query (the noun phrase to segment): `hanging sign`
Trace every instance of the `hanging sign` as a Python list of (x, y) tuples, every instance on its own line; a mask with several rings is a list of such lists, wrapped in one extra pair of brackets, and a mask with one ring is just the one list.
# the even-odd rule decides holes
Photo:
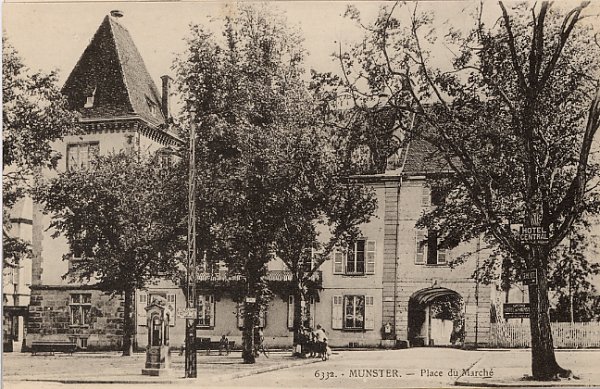
[(514, 318), (530, 318), (530, 303), (503, 303), (503, 315), (505, 319)]
[(527, 226), (521, 226), (519, 232), (519, 237), (522, 242), (530, 244), (544, 244), (548, 242), (549, 238), (549, 233), (548, 229), (541, 226), (541, 216), (538, 215), (533, 218), (531, 225)]

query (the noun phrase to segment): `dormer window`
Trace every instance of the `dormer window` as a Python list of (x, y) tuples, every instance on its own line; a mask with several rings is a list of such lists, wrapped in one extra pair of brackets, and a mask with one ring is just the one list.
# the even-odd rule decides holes
[(86, 103), (84, 104), (84, 108), (92, 108), (94, 104), (94, 100), (96, 91), (96, 87), (94, 87), (88, 94), (86, 98)]
[(153, 116), (156, 116), (157, 114), (157, 108), (158, 110), (156, 103), (155, 103), (147, 97), (146, 96), (146, 101), (148, 105), (150, 112)]

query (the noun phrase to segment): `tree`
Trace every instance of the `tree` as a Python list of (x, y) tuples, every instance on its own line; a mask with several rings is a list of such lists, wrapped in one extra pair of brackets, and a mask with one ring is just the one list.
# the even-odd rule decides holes
[(286, 265), (291, 272), (293, 289), (290, 294), (294, 296), (294, 345), (299, 344), (301, 331), (309, 319), (305, 307), (308, 300), (308, 293), (319, 286), (314, 283), (313, 276), (330, 256), (336, 246), (345, 246), (360, 237), (359, 225), (368, 222), (375, 210), (376, 200), (369, 189), (356, 182), (352, 182), (344, 159), (336, 155), (332, 146), (328, 132), (321, 128), (306, 128), (287, 135), (278, 166), (280, 170), (277, 174), (279, 180), (281, 208), (277, 214), (282, 224), (277, 233), (275, 243), (275, 253)]
[[(300, 64), (303, 54), (301, 42), (296, 33), (286, 27), (282, 17), (267, 7), (243, 5), (224, 19), (224, 42), (220, 42), (199, 26), (192, 26), (187, 50), (176, 62), (178, 86), (184, 102), (184, 121), (198, 126), (198, 169), (202, 177), (198, 185), (200, 202), (212, 202), (211, 207), (215, 212), (211, 225), (205, 227), (217, 239), (198, 249), (216, 252), (220, 259), (225, 257), (230, 273), (243, 276), (243, 286), (235, 298), (239, 304), (244, 304), (243, 357), (245, 362), (254, 363), (254, 331), (259, 322), (260, 311), (266, 308), (271, 296), (266, 280), (267, 264), (273, 257), (273, 238), (276, 234), (279, 222), (276, 210), (279, 206), (276, 176), (279, 152), (278, 147), (283, 144), (284, 135), (281, 129), (295, 127), (296, 103), (306, 96), (302, 89)], [(193, 112), (198, 121), (190, 120), (189, 112)], [(247, 297), (255, 299), (253, 303), (245, 303)], [(217, 198), (210, 193), (219, 193)]]
[[(286, 26), (285, 18), (274, 9), (264, 6), (242, 5), (224, 20), (223, 43), (198, 26), (193, 26), (187, 52), (177, 60), (178, 86), (185, 103), (184, 112), (193, 112), (200, 134), (198, 140), (199, 170), (198, 199), (211, 210), (202, 228), (208, 235), (199, 249), (208, 251), (213, 258), (225, 258), (230, 273), (242, 275), (243, 283), (233, 298), (244, 307), (243, 356), (246, 363), (254, 363), (255, 328), (259, 323), (260, 312), (266, 309), (273, 292), (266, 279), (268, 262), (277, 256), (285, 262), (294, 275), (294, 291), (303, 290), (317, 266), (308, 272), (302, 272), (300, 264), (318, 240), (317, 223), (325, 220), (332, 224), (336, 243), (372, 212), (372, 201), (365, 189), (347, 184), (327, 142), (327, 138), (316, 125), (312, 99), (302, 79), (303, 48), (297, 30)], [(297, 331), (301, 320), (299, 315), (295, 320)], [(305, 296), (296, 299), (298, 308)], [(345, 219), (342, 214), (346, 209), (350, 210)], [(190, 114), (183, 120), (190, 122)]]
[(568, 244), (564, 244), (558, 247), (551, 253), (552, 259), (550, 265), (548, 283), (550, 288), (554, 293), (555, 302), (551, 308), (550, 314), (552, 321), (585, 322), (598, 319), (600, 315), (599, 307), (600, 297), (591, 279), (600, 273), (600, 264), (588, 260), (587, 254), (591, 253), (596, 243), (589, 240), (589, 230), (583, 226), (578, 225), (569, 236)]
[(36, 192), (36, 198), (45, 205), (45, 212), (52, 214), (51, 227), (56, 230), (54, 236), (64, 235), (72, 251), (63, 258), (68, 260), (78, 256), (80, 260), (72, 262), (72, 266), (66, 276), (78, 281), (88, 282), (92, 279), (97, 280), (96, 287), (107, 292), (124, 295), (123, 355), (131, 355), (133, 346), (135, 290), (145, 288), (149, 282), (159, 276), (167, 276), (176, 272), (178, 267), (177, 255), (185, 248), (185, 204), (178, 203), (176, 194), (180, 191), (180, 182), (170, 166), (162, 166), (156, 158), (146, 158), (127, 151), (98, 157), (92, 169), (66, 171), (40, 185)]
[[(420, 222), (443, 238), (442, 247), (449, 247), (482, 234), (505, 252), (513, 263), (523, 269), (538, 270), (538, 284), (529, 286), (531, 310), (532, 374), (534, 379), (543, 380), (567, 376), (572, 372), (559, 366), (555, 359), (549, 318), (548, 275), (552, 251), (557, 248), (584, 214), (597, 211), (598, 194), (593, 188), (599, 167), (589, 160), (591, 146), (600, 122), (600, 91), (598, 85), (598, 47), (591, 25), (583, 20), (588, 2), (566, 11), (551, 7), (550, 3), (520, 4), (508, 9), (501, 1), (497, 23), (485, 24), (482, 4), (477, 10), (473, 29), (464, 33), (456, 28), (449, 30), (446, 47), (455, 55), (449, 68), (443, 69), (432, 53), (441, 46), (436, 41), (436, 26), (431, 12), (419, 12), (419, 6), (398, 3), (382, 9), (377, 19), (366, 27), (368, 31), (364, 41), (339, 57), (347, 75), (346, 87), (354, 93), (364, 86), (370, 94), (385, 92), (390, 96), (387, 105), (402, 115), (417, 115), (415, 127), (404, 127), (410, 139), (421, 139), (428, 143), (452, 173), (439, 178), (437, 184), (445, 189), (440, 205)], [(549, 235), (547, 244), (526, 244), (510, 227), (511, 223), (535, 227), (538, 222)], [(360, 22), (360, 13), (350, 6), (346, 15)], [(490, 269), (494, 261), (485, 261)]]
[[(9, 220), (9, 210), (30, 191), (34, 175), (42, 168), (55, 168), (60, 155), (52, 149), (51, 143), (65, 135), (75, 133), (77, 128), (74, 114), (68, 110), (65, 100), (56, 85), (57, 81), (56, 73), (44, 74), (39, 72), (33, 73), (27, 69), (18, 53), (3, 33), (2, 42), (3, 48), (2, 52), (3, 64), (2, 68), (3, 116), (3, 205), (4, 221)], [(3, 224), (3, 263), (7, 266), (15, 266), (22, 257), (30, 254), (29, 243), (10, 235), (10, 221)]]

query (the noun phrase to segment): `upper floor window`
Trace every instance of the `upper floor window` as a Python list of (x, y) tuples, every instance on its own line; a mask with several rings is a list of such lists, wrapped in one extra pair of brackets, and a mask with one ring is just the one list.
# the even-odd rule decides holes
[(156, 103), (147, 97), (146, 96), (146, 101), (148, 105), (150, 113), (154, 116), (158, 115), (157, 114), (157, 109), (158, 111), (157, 105)]
[(374, 240), (358, 240), (350, 244), (345, 252), (337, 250), (334, 253), (334, 269), (333, 274), (357, 275), (374, 274), (375, 270), (376, 244)]
[(416, 264), (439, 265), (445, 265), (447, 262), (448, 251), (444, 249), (439, 249), (439, 237), (437, 231), (433, 230), (427, 232), (422, 230), (416, 230), (416, 251), (415, 262)]
[(84, 105), (84, 108), (91, 108), (94, 106), (94, 102), (96, 91), (97, 88), (95, 87), (89, 91), (86, 97), (86, 101)]
[(93, 166), (95, 160), (99, 154), (99, 142), (83, 142), (81, 143), (67, 144), (67, 170), (88, 169)]

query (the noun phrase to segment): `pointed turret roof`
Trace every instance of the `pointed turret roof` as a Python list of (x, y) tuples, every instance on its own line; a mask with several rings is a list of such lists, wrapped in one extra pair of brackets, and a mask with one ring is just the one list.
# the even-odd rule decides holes
[[(66, 96), (71, 109), (79, 111), (85, 119), (108, 119), (134, 117), (140, 117), (152, 126), (158, 126), (166, 123), (161, 108), (161, 97), (155, 84), (149, 74), (143, 60), (126, 28), (119, 23), (118, 16), (107, 15), (104, 19), (67, 80), (62, 90)], [(92, 96), (93, 103), (89, 101)]]

